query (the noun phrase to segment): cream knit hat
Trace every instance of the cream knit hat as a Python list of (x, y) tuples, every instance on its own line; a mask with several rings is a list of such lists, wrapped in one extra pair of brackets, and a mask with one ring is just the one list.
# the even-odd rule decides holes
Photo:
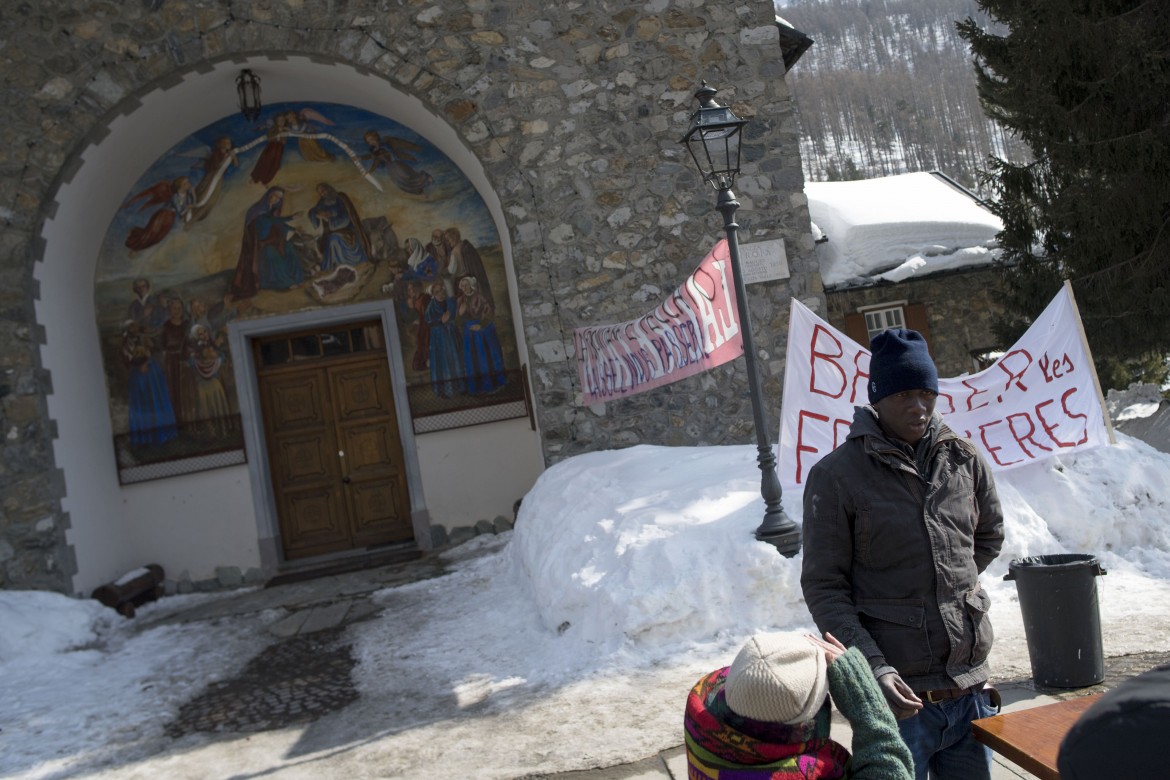
[(763, 633), (752, 636), (738, 654), (729, 669), (724, 686), (727, 705), (740, 716), (763, 721), (795, 724), (813, 720), (824, 701), (827, 691), (827, 661), (822, 649), (815, 646), (802, 634), (790, 633)]

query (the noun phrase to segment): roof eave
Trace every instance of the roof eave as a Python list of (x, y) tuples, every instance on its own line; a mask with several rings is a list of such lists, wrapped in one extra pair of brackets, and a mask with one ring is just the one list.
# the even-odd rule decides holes
[(786, 72), (790, 71), (806, 50), (812, 46), (814, 42), (810, 37), (795, 28), (780, 16), (775, 16), (775, 23), (779, 33), (781, 49)]

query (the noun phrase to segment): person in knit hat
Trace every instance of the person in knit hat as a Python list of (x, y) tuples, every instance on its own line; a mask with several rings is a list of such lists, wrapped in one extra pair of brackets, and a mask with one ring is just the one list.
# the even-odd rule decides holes
[(935, 412), (939, 380), (924, 337), (914, 330), (890, 329), (873, 337), (867, 386), (870, 405), (856, 408), (847, 439), (810, 469), (805, 485), (801, 584), (807, 605), (820, 631), (832, 633), (864, 656), (885, 697), (913, 757), (917, 780), (990, 780), (991, 751), (974, 738), (969, 721), (997, 713), (999, 695), (987, 684), (992, 634), (989, 599), (978, 577), (998, 555), (1004, 538), (1003, 517), (990, 469), (972, 444), (954, 433)]
[[(824, 640), (792, 632), (755, 634), (748, 640), (731, 664), (702, 677), (689, 694), (683, 723), (690, 780), (768, 780), (848, 778), (852, 780), (910, 780), (914, 777), (911, 755), (862, 654), (855, 649), (847, 650), (829, 634)], [(839, 711), (849, 721), (853, 732), (853, 755), (830, 737), (830, 694)]]

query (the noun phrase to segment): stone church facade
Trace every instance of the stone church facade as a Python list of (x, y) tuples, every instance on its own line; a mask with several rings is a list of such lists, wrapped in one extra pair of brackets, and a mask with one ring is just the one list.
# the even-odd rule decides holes
[[(770, 0), (728, 4), (683, 0), (577, 3), (338, 0), (148, 0), (126, 3), (51, 0), (7, 4), (2, 12), (6, 143), (0, 150), (0, 271), (2, 469), (0, 479), (0, 587), (84, 593), (146, 563), (161, 563), (172, 581), (222, 584), (228, 571), (264, 579), (293, 565), (271, 486), (262, 411), (240, 399), (247, 446), (240, 463), (128, 483), (116, 460), (93, 303), (97, 247), (133, 183), (158, 156), (192, 131), (237, 111), (235, 81), (245, 67), (260, 76), (264, 103), (315, 101), (358, 107), (410, 127), (457, 164), (481, 196), (498, 229), (525, 388), (524, 414), (513, 419), (476, 421), (432, 432), (401, 411), (411, 544), (425, 550), (510, 517), (512, 507), (547, 466), (579, 453), (642, 444), (693, 446), (752, 442), (752, 411), (742, 359), (666, 387), (597, 406), (582, 407), (573, 351), (573, 328), (638, 318), (678, 287), (723, 233), (713, 191), (701, 181), (679, 140), (686, 131), (700, 81), (708, 81), (747, 124), (742, 173), (736, 184), (741, 243), (783, 240), (788, 276), (748, 286), (749, 300), (770, 422), (778, 429), (789, 298), (825, 312), (803, 187), (794, 104), (783, 77), (810, 41), (777, 20)], [(232, 334), (240, 345), (252, 338), (382, 316), (384, 309), (368, 305), (253, 319)], [(253, 382), (236, 365), (237, 384)]]

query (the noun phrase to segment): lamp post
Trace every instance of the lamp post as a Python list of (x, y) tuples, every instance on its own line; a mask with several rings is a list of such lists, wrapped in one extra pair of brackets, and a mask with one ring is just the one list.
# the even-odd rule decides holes
[(719, 193), (716, 207), (723, 215), (737, 302), (756, 434), (762, 494), (765, 504), (764, 520), (754, 533), (757, 539), (771, 544), (787, 557), (793, 557), (801, 547), (801, 532), (784, 512), (781, 503), (782, 491), (777, 472), (777, 463), (767, 436), (768, 429), (756, 361), (756, 353), (746, 291), (741, 271), (735, 213), (740, 205), (731, 189), (740, 168), (740, 132), (747, 121), (737, 118), (729, 107), (721, 106), (714, 101), (716, 90), (704, 82), (695, 95), (701, 105), (692, 115), (691, 126), (681, 142), (685, 144), (706, 182), (710, 183)]

